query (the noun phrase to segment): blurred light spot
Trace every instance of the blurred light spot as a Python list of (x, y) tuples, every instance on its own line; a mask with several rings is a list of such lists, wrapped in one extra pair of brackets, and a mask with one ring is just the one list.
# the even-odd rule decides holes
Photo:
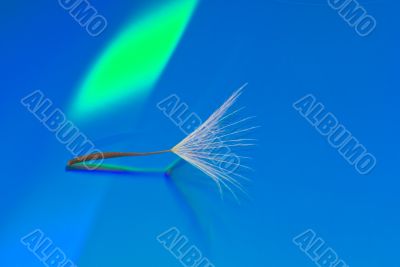
[(82, 118), (103, 111), (115, 108), (121, 101), (142, 99), (146, 96), (157, 81), (175, 49), (190, 19), (198, 0), (175, 0), (163, 6), (156, 7), (149, 11), (140, 19), (135, 20), (115, 38), (98, 59), (83, 82), (73, 103), (72, 110), (72, 116)]

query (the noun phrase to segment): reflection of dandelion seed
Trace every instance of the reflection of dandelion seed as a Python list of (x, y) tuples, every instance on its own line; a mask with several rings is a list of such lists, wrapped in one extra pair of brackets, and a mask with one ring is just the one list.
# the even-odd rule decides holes
[(251, 127), (243, 126), (243, 124), (254, 117), (250, 117), (235, 119), (243, 108), (228, 112), (241, 94), (245, 85), (236, 91), (200, 126), (171, 149), (159, 151), (142, 153), (130, 152), (119, 152), (97, 153), (79, 157), (68, 162), (68, 166), (72, 167), (75, 164), (99, 158), (108, 158), (130, 156), (143, 156), (173, 152), (181, 158), (197, 168), (210, 177), (217, 185), (222, 195), (222, 187), (227, 188), (236, 199), (236, 195), (232, 187), (236, 188), (245, 194), (245, 192), (239, 180), (247, 180), (247, 178), (240, 174), (242, 169), (251, 169), (240, 162), (248, 157), (239, 156), (230, 152), (229, 154), (234, 156), (239, 160), (235, 162), (230, 161), (227, 154), (223, 153), (223, 149), (238, 152), (239, 149), (254, 145), (254, 139), (243, 138), (245, 134), (258, 127), (255, 126)]

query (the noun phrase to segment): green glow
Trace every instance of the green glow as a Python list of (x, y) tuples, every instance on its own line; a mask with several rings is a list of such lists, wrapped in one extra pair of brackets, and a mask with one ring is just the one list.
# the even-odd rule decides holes
[(90, 71), (79, 90), (72, 107), (72, 116), (85, 117), (94, 112), (102, 111), (113, 108), (112, 106), (132, 97), (141, 98), (147, 95), (157, 81), (176, 47), (188, 23), (198, 0), (176, 0), (162, 7), (158, 7), (144, 15), (141, 19), (133, 21), (104, 51)]

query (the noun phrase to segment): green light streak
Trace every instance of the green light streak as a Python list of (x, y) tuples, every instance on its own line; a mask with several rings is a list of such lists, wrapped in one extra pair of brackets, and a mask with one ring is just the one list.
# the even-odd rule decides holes
[(141, 19), (133, 21), (107, 48), (94, 65), (82, 84), (72, 106), (72, 116), (82, 118), (98, 112), (113, 108), (113, 106), (127, 100), (142, 98), (147, 95), (159, 78), (173, 53), (187, 25), (196, 6), (197, 0), (174, 0), (173, 2), (145, 14)]
[(97, 171), (98, 172), (105, 172), (105, 173), (109, 172), (133, 174), (163, 174), (165, 173), (165, 169), (149, 168), (139, 168), (135, 167), (123, 166), (107, 164), (102, 164), (99, 166), (95, 164), (85, 163), (87, 164), (80, 163), (73, 166), (69, 166), (68, 165), (67, 170), (75, 171), (75, 170), (91, 172)]

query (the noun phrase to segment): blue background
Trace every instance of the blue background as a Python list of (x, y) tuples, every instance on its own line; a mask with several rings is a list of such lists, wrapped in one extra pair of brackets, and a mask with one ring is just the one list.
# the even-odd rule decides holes
[[(181, 266), (179, 262), (157, 242), (156, 236), (171, 227), (176, 226), (217, 266), (242, 266), (305, 267), (316, 265), (292, 243), (292, 238), (311, 227), (350, 266), (399, 266), (400, 237), (399, 192), (399, 81), (398, 77), (399, 47), (399, 2), (386, 0), (360, 2), (377, 21), (377, 27), (371, 35), (361, 38), (324, 0), (201, 1), (183, 37), (158, 83), (140, 110), (125, 108), (112, 117), (106, 115), (95, 122), (76, 123), (101, 149), (137, 151), (168, 148), (184, 137), (183, 133), (156, 108), (156, 103), (172, 93), (176, 94), (204, 119), (234, 90), (246, 82), (250, 82), (238, 104), (248, 107), (245, 113), (257, 115), (256, 122), (262, 126), (255, 134), (259, 144), (252, 154), (251, 166), (255, 169), (247, 189), (253, 199), (239, 205), (228, 197), (221, 201), (214, 185), (187, 165), (181, 176), (172, 181), (161, 175), (129, 175), (65, 172), (65, 163), (72, 156), (41, 123), (20, 104), (20, 98), (39, 88), (61, 109), (67, 109), (80, 81), (96, 57), (130, 17), (148, 3), (120, 0), (90, 2), (108, 19), (109, 25), (105, 33), (96, 38), (91, 37), (55, 1), (22, 1), (2, 2), (0, 19), (2, 80), (1, 117), (0, 249), (0, 266), (44, 266), (41, 262), (19, 242), (21, 237), (39, 228), (79, 266)], [(377, 159), (377, 167), (368, 175), (360, 175), (292, 107), (293, 102), (308, 93), (313, 93), (353, 134)], [(155, 157), (145, 164), (169, 163), (175, 157)]]

